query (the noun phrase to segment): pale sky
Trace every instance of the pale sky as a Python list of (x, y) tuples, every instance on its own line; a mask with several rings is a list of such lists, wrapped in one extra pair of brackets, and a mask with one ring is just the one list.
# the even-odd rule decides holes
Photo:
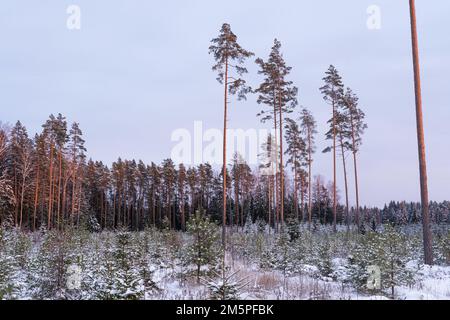
[[(255, 52), (256, 56), (266, 58), (275, 37), (280, 40), (286, 62), (293, 67), (290, 79), (299, 87), (299, 102), (311, 110), (319, 123), (318, 150), (313, 171), (330, 179), (332, 175), (332, 155), (319, 153), (326, 144), (324, 140), (325, 123), (330, 114), (329, 106), (324, 103), (318, 89), (322, 84), (323, 75), (329, 65), (334, 63), (346, 83), (359, 95), (361, 108), (365, 111), (369, 128), (363, 139), (360, 157), (361, 203), (369, 205), (381, 205), (390, 200), (419, 201), (418, 170), (408, 0), (393, 0), (239, 1), (184, 1), (40, 0), (4, 0), (0, 7), (0, 104), (0, 121), (12, 123), (20, 119), (33, 135), (51, 113), (62, 113), (71, 121), (80, 122), (86, 140), (89, 157), (109, 163), (120, 157), (159, 162), (169, 156), (174, 144), (171, 140), (171, 133), (178, 128), (193, 130), (194, 121), (202, 121), (205, 128), (222, 128), (223, 88), (215, 80), (216, 75), (210, 70), (213, 61), (208, 52), (209, 41), (217, 35), (222, 23), (229, 22), (242, 47)], [(450, 47), (448, 18), (450, 14), (450, 2), (417, 0), (419, 39), (422, 68), (423, 101), (427, 150), (430, 199), (439, 201), (449, 198), (450, 171), (449, 166), (450, 107), (449, 102)], [(231, 102), (229, 124), (231, 128), (264, 128), (255, 115), (260, 109), (252, 95), (247, 102)], [(73, 3), (81, 8), (81, 30), (68, 30), (66, 9)], [(368, 17), (366, 10), (372, 4), (381, 8), (381, 30), (369, 30), (366, 24)], [(260, 79), (252, 59), (248, 65), (250, 73), (247, 79), (252, 86), (257, 86)], [(343, 190), (342, 178), (339, 174), (338, 185)], [(353, 203), (353, 183), (349, 183)]]

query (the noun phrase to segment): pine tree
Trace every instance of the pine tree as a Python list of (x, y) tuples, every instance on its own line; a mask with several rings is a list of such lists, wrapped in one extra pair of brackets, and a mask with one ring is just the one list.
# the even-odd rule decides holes
[(303, 168), (306, 164), (307, 156), (306, 144), (304, 140), (301, 135), (301, 132), (299, 127), (295, 121), (291, 119), (286, 119), (286, 125), (285, 136), (287, 144), (287, 147), (285, 152), (288, 156), (287, 165), (291, 165), (293, 173), (294, 193), (293, 195), (294, 199), (295, 213), (295, 217), (298, 221), (299, 217), (298, 192), (300, 188), (302, 202), (301, 200), (302, 215), (303, 213), (303, 195), (304, 187), (303, 185), (305, 172)]
[(384, 290), (389, 290), (391, 298), (395, 298), (395, 287), (404, 284), (410, 284), (413, 279), (412, 271), (406, 266), (410, 256), (408, 245), (408, 240), (404, 234), (396, 230), (390, 225), (385, 225), (383, 232), (379, 233), (369, 232), (362, 241), (355, 246), (349, 258), (350, 266), (350, 278), (359, 289), (368, 290), (377, 290), (376, 287), (372, 289), (367, 287), (367, 282), (369, 278), (370, 267), (374, 266), (380, 270), (379, 289)]
[(164, 191), (166, 202), (165, 201), (166, 214), (169, 224), (169, 228), (176, 229), (176, 220), (175, 213), (172, 209), (172, 203), (174, 198), (174, 194), (176, 183), (176, 171), (174, 163), (171, 159), (167, 159), (163, 161), (162, 168), (162, 174), (164, 181)]
[(232, 272), (230, 271), (230, 267), (225, 266), (223, 253), (222, 255), (222, 262), (218, 271), (219, 272), (213, 271), (213, 276), (205, 279), (201, 279), (203, 283), (207, 286), (211, 293), (210, 300), (238, 300), (240, 297), (240, 292), (243, 288), (249, 284), (246, 278), (239, 278), (237, 277), (239, 270)]
[(216, 225), (208, 220), (210, 218), (205, 217), (201, 211), (197, 210), (194, 216), (192, 216), (188, 222), (187, 229), (189, 233), (193, 236), (193, 241), (188, 248), (188, 253), (191, 263), (196, 266), (197, 281), (199, 282), (200, 280), (201, 267), (207, 265), (215, 265), (217, 257), (217, 249), (216, 242), (218, 238), (216, 231)]
[(319, 89), (323, 95), (325, 101), (332, 106), (331, 131), (331, 137), (333, 141), (332, 149), (333, 153), (333, 227), (335, 232), (337, 231), (336, 227), (337, 209), (336, 181), (336, 139), (337, 135), (336, 128), (336, 119), (337, 115), (336, 112), (339, 105), (342, 99), (343, 91), (343, 87), (342, 80), (338, 72), (332, 64), (327, 71), (325, 76), (323, 79), (325, 85)]
[[(226, 147), (227, 142), (226, 138), (228, 100), (228, 94), (232, 95), (237, 94), (239, 100), (246, 98), (246, 94), (252, 90), (246, 86), (246, 82), (241, 78), (237, 78), (248, 72), (246, 68), (242, 66), (245, 60), (255, 54), (242, 48), (237, 42), (237, 36), (232, 32), (229, 24), (223, 23), (219, 36), (211, 41), (213, 43), (209, 48), (209, 53), (213, 55), (216, 63), (211, 70), (218, 72), (217, 80), (224, 85), (224, 109), (223, 148), (223, 168), (222, 172), (223, 182), (223, 193), (222, 238), (222, 244), (225, 248), (226, 240), (227, 191)], [(236, 76), (230, 76), (234, 68)]]
[(277, 183), (273, 180), (276, 176), (275, 169), (273, 168), (277, 166), (277, 157), (275, 148), (276, 142), (272, 134), (268, 134), (266, 141), (261, 145), (262, 153), (259, 155), (261, 164), (259, 165), (261, 176), (262, 181), (267, 187), (267, 204), (268, 218), (267, 220), (270, 227), (276, 222), (276, 191)]
[(116, 232), (115, 248), (113, 253), (114, 261), (114, 281), (115, 281), (113, 293), (116, 298), (123, 300), (135, 300), (143, 298), (144, 292), (144, 287), (139, 274), (139, 269), (134, 264), (135, 259), (136, 261), (137, 254), (132, 244), (132, 238), (131, 233), (123, 229)]
[(178, 173), (177, 186), (178, 184), (178, 193), (179, 209), (181, 217), (181, 230), (184, 231), (186, 230), (186, 217), (185, 213), (186, 203), (185, 197), (187, 188), (186, 185), (187, 173), (184, 164), (180, 164), (179, 166)]
[(20, 227), (21, 229), (23, 220), (25, 200), (25, 197), (30, 184), (29, 181), (30, 180), (33, 168), (32, 164), (33, 158), (33, 147), (31, 139), (29, 139), (26, 128), (18, 121), (11, 131), (10, 135), (11, 137), (9, 146), (10, 150), (9, 155), (11, 163), (12, 173), (12, 180), (15, 181), (15, 195), (18, 200), (16, 204), (15, 213), (15, 225)]
[(308, 170), (308, 225), (309, 229), (311, 228), (312, 216), (312, 161), (313, 163), (312, 155), (315, 151), (315, 144), (314, 146), (315, 139), (315, 135), (317, 132), (316, 127), (316, 123), (314, 118), (310, 111), (304, 108), (302, 109), (300, 117), (302, 134), (306, 143), (306, 147)]
[(365, 115), (363, 111), (358, 107), (358, 97), (354, 94), (350, 88), (347, 88), (345, 94), (343, 98), (343, 102), (344, 112), (348, 113), (348, 118), (350, 122), (351, 136), (351, 141), (350, 148), (352, 152), (353, 156), (354, 172), (355, 183), (356, 199), (356, 222), (358, 229), (360, 228), (359, 219), (359, 212), (360, 208), (359, 199), (358, 174), (357, 167), (357, 154), (362, 143), (362, 135), (367, 127), (367, 125), (364, 121)]
[[(273, 113), (262, 111), (257, 115), (261, 117), (262, 122), (272, 119), (274, 120), (275, 133), (277, 130), (277, 124), (279, 131), (279, 163), (278, 167), (279, 177), (279, 217), (283, 225), (284, 221), (284, 193), (283, 146), (283, 129), (284, 125), (283, 114), (291, 113), (297, 104), (297, 95), (298, 89), (294, 86), (292, 81), (288, 81), (286, 78), (289, 74), (292, 68), (287, 66), (280, 51), (282, 45), (276, 38), (269, 57), (266, 63), (263, 59), (259, 58), (255, 61), (261, 69), (257, 72), (265, 77), (265, 78), (258, 88), (254, 91), (259, 95), (257, 101), (260, 105), (262, 103), (272, 107)], [(277, 136), (274, 137), (277, 141)]]

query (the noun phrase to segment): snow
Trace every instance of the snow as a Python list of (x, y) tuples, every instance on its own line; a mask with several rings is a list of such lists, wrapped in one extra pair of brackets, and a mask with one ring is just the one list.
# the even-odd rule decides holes
[[(303, 233), (301, 239), (288, 245), (296, 251), (286, 251), (288, 255), (274, 254), (280, 244), (276, 235), (265, 235), (263, 248), (258, 255), (252, 232), (238, 241), (248, 241), (227, 254), (226, 259), (228, 274), (237, 274), (225, 284), (218, 271), (214, 275), (208, 274), (212, 266), (201, 266), (201, 281), (197, 280), (195, 266), (179, 262), (191, 242), (188, 234), (174, 233), (169, 237), (153, 230), (139, 233), (130, 233), (130, 241), (126, 246), (129, 269), (108, 273), (108, 260), (113, 264), (117, 248), (115, 244), (117, 233), (111, 232), (94, 233), (76, 233), (70, 236), (72, 240), (63, 246), (67, 251), (57, 251), (51, 245), (56, 238), (52, 235), (37, 233), (19, 236), (15, 231), (7, 232), (3, 239), (5, 245), (0, 246), (0, 266), (6, 277), (0, 273), (0, 299), (94, 299), (99, 297), (97, 292), (118, 298), (137, 297), (150, 300), (207, 299), (211, 297), (211, 288), (218, 288), (224, 285), (239, 289), (236, 295), (241, 299), (251, 300), (278, 299), (306, 300), (315, 299), (352, 300), (382, 300), (391, 299), (390, 290), (378, 291), (372, 293), (356, 289), (351, 280), (349, 265), (349, 254), (344, 247), (341, 234), (329, 239), (331, 256), (329, 259), (332, 272), (324, 275), (322, 267), (315, 249), (320, 243), (307, 250), (297, 259), (293, 256), (302, 250), (297, 247), (308, 239), (315, 239), (311, 243), (319, 242), (323, 234), (319, 232), (312, 234)], [(423, 265), (415, 258), (421, 255), (414, 251), (406, 265), (407, 270), (413, 275), (413, 281), (407, 285), (403, 284), (395, 286), (395, 299), (404, 300), (450, 300), (450, 266), (444, 264), (432, 266)], [(67, 268), (74, 263), (79, 263), (82, 270), (82, 287), (78, 290), (72, 291), (65, 288), (66, 275), (60, 275), (63, 287), (56, 287), (58, 264), (63, 262)], [(146, 288), (141, 277), (142, 260), (157, 288)], [(13, 283), (15, 288), (13, 294), (2, 295), (2, 289)], [(148, 253), (141, 258), (144, 240), (148, 246)], [(167, 245), (163, 241), (171, 241), (174, 245)]]

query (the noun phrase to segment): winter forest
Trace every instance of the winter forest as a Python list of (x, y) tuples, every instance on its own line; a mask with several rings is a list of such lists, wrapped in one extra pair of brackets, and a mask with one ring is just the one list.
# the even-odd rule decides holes
[[(289, 75), (293, 67), (284, 59), (282, 42), (276, 38), (263, 53), (249, 51), (229, 24), (223, 23), (217, 34), (205, 48), (210, 53), (211, 79), (223, 88), (223, 104), (214, 106), (223, 122), (223, 167), (204, 163), (197, 165), (178, 163), (169, 158), (159, 163), (119, 158), (111, 164), (90, 157), (84, 142), (91, 137), (83, 135), (83, 123), (74, 122), (61, 114), (51, 114), (36, 135), (30, 134), (24, 122), (0, 123), (0, 300), (29, 299), (135, 299), (139, 300), (184, 299), (244, 300), (365, 299), (450, 299), (450, 201), (405, 202), (394, 199), (381, 207), (367, 206), (360, 202), (358, 176), (360, 150), (371, 146), (364, 144), (364, 135), (371, 127), (355, 88), (348, 87), (336, 64), (323, 71), (322, 86), (317, 88), (329, 113), (326, 132), (319, 132), (313, 110), (303, 106), (295, 80)], [(244, 108), (248, 96), (256, 97), (258, 105), (254, 119), (272, 130), (258, 150), (259, 166), (253, 166), (239, 153), (227, 154), (228, 108)], [(320, 153), (326, 154), (333, 169), (333, 177), (325, 177), (313, 159)], [(259, 84), (251, 87), (246, 80), (250, 63), (256, 65)], [(316, 145), (317, 140), (325, 140), (328, 146), (322, 151)]]

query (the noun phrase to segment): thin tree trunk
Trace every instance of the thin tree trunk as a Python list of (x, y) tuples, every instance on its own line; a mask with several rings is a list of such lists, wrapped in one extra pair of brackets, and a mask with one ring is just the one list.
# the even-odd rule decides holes
[(309, 156), (308, 163), (308, 189), (309, 187), (308, 194), (308, 226), (309, 230), (311, 229), (312, 217), (312, 176), (311, 178), (312, 172), (312, 158), (311, 160), (312, 154), (312, 149), (311, 151), (312, 145), (312, 133), (310, 129), (308, 129), (308, 146), (309, 144), (308, 151)]
[[(40, 169), (39, 162), (37, 165), (36, 181), (35, 190), (34, 206), (33, 217), (33, 233), (36, 229), (36, 222), (37, 208), (39, 196), (39, 185)], [(39, 161), (38, 159), (37, 161)]]
[(300, 221), (303, 222), (304, 220), (304, 201), (305, 177), (303, 171), (302, 172), (300, 175), (300, 183), (301, 181), (300, 190), (300, 202), (301, 208), (300, 212), (301, 214)]
[(58, 229), (59, 229), (61, 225), (60, 222), (60, 214), (61, 196), (61, 186), (62, 168), (62, 152), (63, 151), (59, 150), (59, 167), (58, 174), (57, 201), (57, 225)]
[(341, 152), (343, 165), (344, 179), (345, 195), (346, 199), (346, 203), (345, 212), (346, 219), (347, 231), (349, 228), (349, 205), (348, 190), (347, 173), (345, 157), (345, 150), (344, 150), (342, 134), (340, 134), (340, 138)]
[(335, 232), (337, 231), (336, 226), (337, 214), (336, 183), (337, 179), (336, 178), (336, 138), (335, 117), (335, 102), (333, 101), (332, 105), (333, 113), (332, 117), (333, 135), (333, 231)]
[(299, 217), (298, 202), (298, 191), (297, 178), (298, 180), (297, 173), (297, 169), (295, 165), (294, 172), (294, 201), (295, 209), (294, 207), (295, 212), (295, 216), (298, 222)]
[(278, 129), (277, 112), (276, 93), (274, 89), (274, 102), (273, 100), (274, 113), (273, 118), (274, 116), (275, 148), (275, 186), (273, 191), (275, 204), (274, 202), (275, 213), (274, 211), (275, 219), (275, 229), (278, 233), (279, 215), (279, 209), (280, 211), (279, 201), (280, 197), (279, 196), (279, 162), (278, 155), (279, 157), (278, 140)]
[(280, 146), (280, 208), (281, 222), (281, 226), (283, 229), (284, 221), (284, 184), (283, 153), (283, 136), (282, 134), (283, 130), (282, 111), (281, 92), (279, 92), (279, 124)]
[(360, 231), (359, 216), (359, 194), (358, 177), (356, 153), (357, 153), (356, 144), (355, 131), (352, 113), (350, 111), (351, 128), (352, 132), (352, 136), (353, 152), (352, 150), (353, 155), (354, 173), (355, 182), (356, 200), (355, 221), (357, 228), (358, 232)]
[(23, 213), (23, 206), (25, 190), (25, 185), (26, 173), (23, 173), (22, 176), (22, 186), (21, 190), (20, 205), (19, 229), (23, 228), (22, 227)]
[(53, 143), (51, 143), (50, 150), (50, 161), (49, 180), (49, 190), (48, 209), (47, 228), (50, 229), (51, 229), (51, 225), (52, 207), (52, 201), (53, 197), (52, 192), (53, 172)]
[(226, 132), (227, 126), (227, 108), (228, 100), (227, 102), (228, 86), (228, 58), (226, 55), (225, 61), (225, 65), (224, 88), (224, 109), (223, 140), (223, 205), (222, 228), (222, 243), (224, 250), (226, 245), (226, 237), (227, 205), (227, 181), (226, 158), (226, 150), (227, 136)]
[(412, 43), (414, 74), (415, 90), (416, 112), (417, 132), (420, 180), (421, 193), (422, 215), (424, 254), (424, 260), (425, 264), (431, 265), (433, 264), (432, 241), (432, 237), (430, 228), (429, 207), (427, 179), (426, 158), (425, 151), (424, 130), (423, 123), (422, 104), (421, 91), (420, 70), (418, 46), (417, 28), (416, 23), (415, 2), (414, 0), (410, 0), (411, 33)]

